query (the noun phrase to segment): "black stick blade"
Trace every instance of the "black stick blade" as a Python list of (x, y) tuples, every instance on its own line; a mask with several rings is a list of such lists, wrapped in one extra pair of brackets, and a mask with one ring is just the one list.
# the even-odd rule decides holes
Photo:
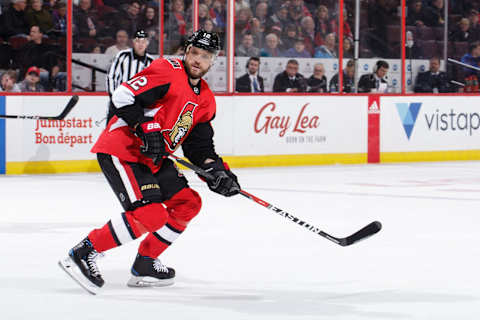
[(374, 221), (358, 231), (351, 235), (345, 238), (341, 239), (340, 240), (340, 245), (344, 246), (348, 246), (365, 239), (377, 233), (381, 230), (382, 226), (380, 222), (378, 221)]
[(75, 95), (72, 96), (72, 97), (65, 108), (59, 116), (53, 117), (50, 119), (59, 120), (63, 120), (69, 113), (77, 103), (79, 99), (79, 96)]

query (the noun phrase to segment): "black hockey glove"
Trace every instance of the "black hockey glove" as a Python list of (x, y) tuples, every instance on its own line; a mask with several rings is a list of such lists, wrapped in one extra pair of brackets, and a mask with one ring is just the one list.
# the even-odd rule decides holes
[(205, 178), (206, 183), (211, 191), (218, 193), (224, 196), (229, 197), (238, 194), (241, 189), (237, 179), (236, 175), (231, 172), (228, 166), (220, 157), (216, 161), (204, 165), (203, 168), (205, 171), (213, 175), (213, 179)]
[(138, 137), (142, 140), (143, 144), (141, 147), (141, 152), (145, 155), (153, 160), (154, 164), (157, 164), (160, 160), (169, 155), (165, 150), (165, 145), (164, 140), (161, 134), (161, 127), (159, 123), (150, 117), (143, 117), (139, 123), (136, 127), (135, 132)]

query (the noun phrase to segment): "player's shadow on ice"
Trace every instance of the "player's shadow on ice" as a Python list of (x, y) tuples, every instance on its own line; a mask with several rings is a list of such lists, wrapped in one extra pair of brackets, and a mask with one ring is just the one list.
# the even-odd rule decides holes
[[(199, 308), (226, 309), (242, 313), (269, 316), (314, 316), (321, 317), (352, 315), (364, 317), (368, 319), (407, 319), (413, 316), (407, 309), (402, 309), (405, 304), (416, 303), (429, 303), (446, 304), (473, 301), (477, 301), (475, 297), (467, 295), (449, 294), (394, 290), (368, 290), (346, 294), (342, 294), (322, 290), (323, 283), (312, 283), (312, 290), (304, 290), (292, 288), (291, 290), (277, 289), (251, 289), (233, 288), (231, 284), (197, 282), (191, 279), (179, 278), (174, 286), (165, 288), (140, 288), (126, 295), (126, 287), (119, 284), (110, 284), (110, 289), (122, 291), (121, 295), (113, 294), (107, 298), (143, 302), (150, 302), (154, 303), (160, 300), (165, 303), (177, 304)], [(402, 304), (396, 309), (405, 310), (401, 312), (392, 311), (388, 312), (364, 311), (384, 304)]]
[(39, 145), (35, 153), (35, 155), (28, 159), (21, 173), (24, 174), (52, 173), (56, 173), (56, 169), (49, 163), (50, 157), (50, 152), (49, 148), (45, 145)]

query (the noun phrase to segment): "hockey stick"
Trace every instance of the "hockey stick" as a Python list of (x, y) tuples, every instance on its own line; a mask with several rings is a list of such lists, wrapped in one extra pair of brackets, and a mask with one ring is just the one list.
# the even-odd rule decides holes
[[(240, 194), (249, 199), (273, 211), (283, 217), (284, 217), (300, 226), (325, 238), (341, 246), (348, 246), (365, 239), (375, 234), (381, 230), (382, 226), (379, 221), (374, 221), (351, 235), (343, 238), (337, 238), (302, 220), (283, 210), (278, 208), (263, 200), (243, 190), (240, 190)], [(192, 170), (196, 173), (208, 179), (214, 179), (213, 175), (183, 159), (172, 154), (171, 153), (168, 157), (173, 160)]]
[(77, 95), (73, 95), (61, 113), (57, 116), (38, 116), (16, 115), (0, 115), (0, 118), (19, 119), (23, 119), (44, 120), (63, 120), (78, 102), (79, 98)]

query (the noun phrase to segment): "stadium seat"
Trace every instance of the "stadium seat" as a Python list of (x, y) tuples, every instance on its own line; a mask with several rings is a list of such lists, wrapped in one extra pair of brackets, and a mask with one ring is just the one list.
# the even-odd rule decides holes
[(401, 38), (401, 27), (397, 25), (388, 25), (387, 27), (386, 25), (387, 31), (387, 40), (388, 44), (399, 42)]
[(444, 28), (442, 27), (434, 27), (432, 28), (434, 35), (434, 39), (439, 41), (443, 41), (444, 39)]
[(467, 42), (463, 42), (463, 41), (461, 42), (454, 42), (454, 54), (456, 58), (461, 57), (465, 54), (468, 53), (468, 49), (469, 43)]
[(421, 52), (421, 58), (428, 59), (432, 58), (430, 57), (438, 56), (438, 48), (437, 44), (435, 40), (419, 40), (418, 42)]
[(25, 37), (15, 36), (13, 36), (9, 38), (9, 42), (14, 50), (18, 50), (24, 46), (25, 46), (26, 43), (28, 43), (28, 39)]
[(421, 27), (418, 27), (417, 30), (417, 38), (420, 40), (433, 40), (435, 39), (433, 29), (429, 27), (425, 26)]

